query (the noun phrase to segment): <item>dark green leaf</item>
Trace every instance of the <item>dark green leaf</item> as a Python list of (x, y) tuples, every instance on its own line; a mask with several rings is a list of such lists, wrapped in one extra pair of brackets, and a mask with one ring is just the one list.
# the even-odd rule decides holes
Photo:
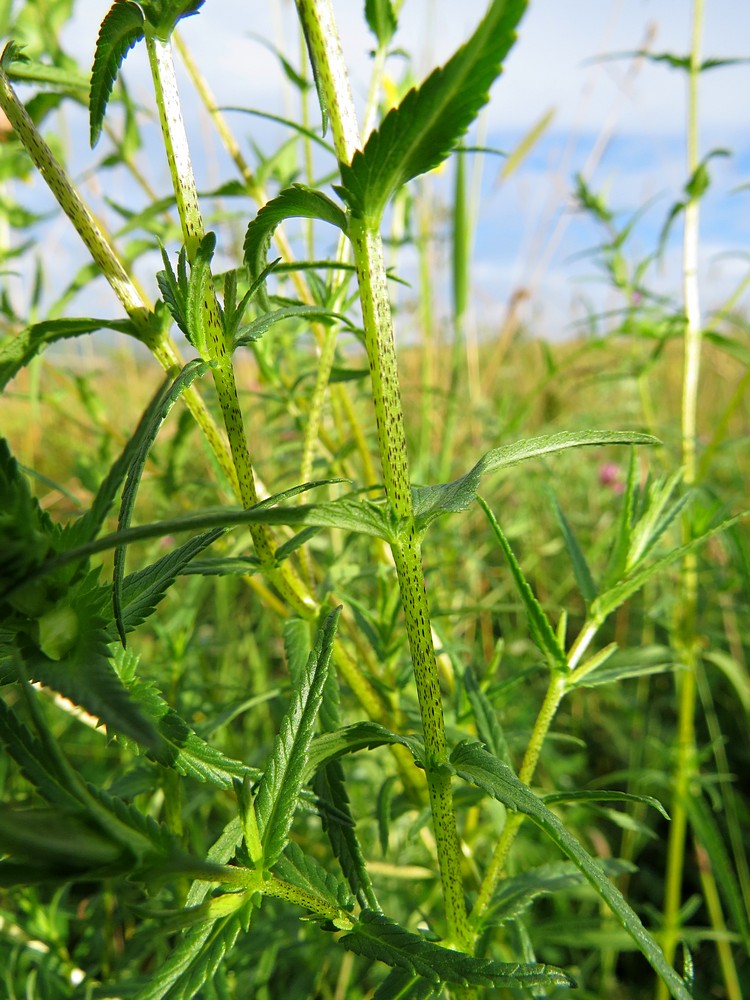
[(372, 1000), (431, 1000), (438, 997), (442, 991), (442, 985), (431, 982), (421, 977), (413, 975), (395, 967), (375, 992)]
[(393, 194), (409, 180), (439, 165), (450, 153), (488, 99), (490, 87), (501, 71), (502, 62), (515, 41), (515, 30), (526, 7), (526, 0), (493, 0), (484, 18), (468, 42), (457, 51), (444, 67), (438, 68), (417, 88), (410, 91), (398, 106), (389, 112), (379, 128), (370, 135), (363, 150), (356, 152), (350, 165), (341, 164), (342, 187), (340, 191), (354, 215), (364, 218), (372, 225), (378, 225), (385, 207)]
[(570, 792), (547, 793), (540, 798), (546, 804), (589, 802), (601, 802), (620, 801), (633, 802), (647, 805), (657, 810), (666, 820), (670, 820), (669, 815), (659, 800), (651, 796), (617, 791), (593, 790), (594, 789)]
[(184, 18), (196, 14), (204, 4), (205, 0), (141, 0), (141, 5), (147, 20), (155, 35), (163, 41), (167, 41), (179, 21)]
[(347, 228), (347, 219), (342, 209), (323, 193), (300, 184), (295, 184), (282, 191), (262, 208), (248, 226), (244, 240), (244, 259), (249, 269), (251, 279), (260, 274), (265, 265), (271, 239), (276, 229), (285, 219), (298, 217), (322, 220), (336, 226), (346, 234)]
[(89, 101), (90, 141), (92, 148), (96, 145), (101, 133), (107, 105), (120, 67), (129, 50), (144, 36), (144, 16), (140, 5), (130, 0), (116, 0), (102, 21), (97, 42), (92, 72)]
[(425, 750), (420, 737), (399, 735), (374, 722), (364, 721), (330, 732), (323, 733), (315, 737), (310, 748), (308, 760), (308, 773), (312, 774), (317, 769), (345, 755), (364, 749), (372, 749), (385, 745), (399, 744), (408, 747), (419, 767), (424, 767)]
[(323, 828), (328, 837), (331, 847), (351, 890), (361, 907), (377, 911), (381, 910), (367, 869), (365, 857), (358, 839), (346, 788), (343, 770), (339, 761), (335, 760), (319, 768), (314, 778), (313, 787), (319, 801), (319, 809)]
[(259, 785), (256, 800), (257, 819), (264, 853), (264, 864), (268, 867), (273, 866), (284, 849), (304, 780), (308, 757), (332, 652), (336, 627), (341, 608), (330, 614), (321, 628), (309, 658), (305, 675), (294, 692), (290, 706), (284, 717), (264, 768), (264, 776)]
[(465, 986), (474, 986), (505, 988), (528, 988), (538, 986), (575, 986), (574, 982), (566, 973), (552, 966), (539, 964), (503, 963), (490, 959), (476, 958), (444, 948), (408, 931), (393, 921), (380, 914), (365, 910), (353, 930), (342, 937), (341, 942), (348, 950), (422, 977), (435, 984), (442, 982)]
[(450, 759), (457, 775), (483, 789), (514, 811), (518, 811), (526, 815), (547, 834), (560, 849), (579, 869), (609, 907), (665, 984), (675, 1000), (691, 1000), (690, 993), (682, 980), (667, 962), (659, 946), (617, 888), (605, 875), (599, 863), (592, 858), (552, 812), (513, 773), (510, 768), (479, 745), (462, 743), (455, 748)]
[(414, 511), (419, 529), (424, 531), (432, 521), (446, 513), (466, 510), (474, 502), (482, 475), (489, 472), (510, 467), (533, 458), (544, 457), (570, 448), (619, 444), (657, 444), (658, 440), (650, 435), (631, 432), (586, 431), (582, 432), (566, 432), (529, 439), (495, 449), (485, 454), (468, 473), (453, 482), (439, 485), (413, 488)]

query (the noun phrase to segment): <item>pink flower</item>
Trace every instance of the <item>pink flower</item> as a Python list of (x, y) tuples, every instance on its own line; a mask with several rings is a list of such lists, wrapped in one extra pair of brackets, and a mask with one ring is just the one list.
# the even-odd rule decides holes
[(614, 463), (608, 462), (601, 465), (599, 469), (598, 479), (601, 486), (608, 487), (615, 493), (622, 493), (625, 487), (621, 479), (621, 472), (619, 466)]

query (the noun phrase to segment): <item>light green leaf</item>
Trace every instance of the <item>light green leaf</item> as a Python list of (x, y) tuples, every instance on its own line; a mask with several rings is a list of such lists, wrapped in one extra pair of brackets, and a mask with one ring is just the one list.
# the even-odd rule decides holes
[(349, 891), (348, 886), (326, 870), (315, 858), (304, 852), (294, 841), (290, 841), (274, 868), (274, 874), (285, 881), (290, 883), (321, 899), (325, 905), (351, 911), (354, 905), (354, 900)]
[(530, 634), (534, 642), (543, 654), (551, 670), (567, 671), (568, 663), (565, 651), (543, 608), (536, 598), (500, 526), (484, 500), (480, 497), (479, 502), (489, 521), (496, 539), (500, 545), (511, 570), (514, 581), (525, 608)]
[(308, 773), (312, 774), (317, 769), (345, 755), (364, 749), (372, 749), (385, 745), (401, 744), (407, 747), (413, 755), (418, 766), (424, 767), (425, 750), (420, 737), (414, 736), (404, 736), (394, 733), (378, 723), (363, 721), (329, 732), (323, 733), (315, 737), (310, 748), (308, 760)]
[(306, 773), (309, 751), (322, 698), (328, 668), (332, 654), (335, 632), (341, 608), (330, 614), (319, 631), (315, 645), (308, 660), (306, 675), (294, 691), (291, 704), (283, 720), (264, 768), (264, 775), (259, 785), (256, 800), (256, 811), (264, 852), (264, 864), (269, 868), (275, 864), (284, 849)]
[(515, 41), (515, 30), (526, 7), (526, 0), (493, 0), (485, 16), (468, 42), (457, 51), (445, 66), (434, 70), (420, 87), (409, 91), (399, 106), (388, 113), (379, 128), (370, 135), (363, 150), (356, 152), (350, 165), (341, 164), (342, 187), (339, 191), (355, 216), (365, 218), (370, 225), (378, 225), (388, 201), (396, 191), (411, 179), (437, 166), (448, 156), (488, 99), (490, 87), (501, 71), (502, 62)]
[(144, 37), (144, 15), (140, 5), (130, 0), (116, 0), (102, 21), (97, 41), (93, 66), (89, 99), (90, 141), (92, 149), (100, 137), (107, 105), (120, 67), (129, 50)]
[(283, 308), (265, 313), (250, 323), (239, 328), (234, 343), (234, 347), (247, 346), (261, 338), (271, 327), (280, 322), (291, 319), (332, 323), (337, 323), (350, 329), (355, 329), (348, 317), (323, 307), (304, 305), (296, 305)]
[(119, 320), (79, 318), (62, 318), (33, 324), (15, 335), (4, 337), (0, 346), (0, 390), (4, 389), (8, 382), (39, 353), (48, 345), (58, 341), (96, 332), (103, 329), (111, 329), (140, 339), (141, 335), (130, 320)]
[(365, 17), (371, 30), (376, 37), (380, 47), (388, 46), (397, 28), (397, 18), (391, 0), (365, 0)]
[(550, 497), (553, 508), (553, 512), (560, 528), (563, 538), (573, 569), (578, 588), (587, 606), (597, 595), (597, 588), (595, 584), (587, 561), (578, 541), (553, 492), (550, 490)]
[(150, 27), (155, 35), (163, 41), (167, 41), (179, 21), (184, 18), (196, 14), (204, 4), (205, 0), (141, 0), (141, 5)]
[(483, 958), (476, 958), (442, 947), (408, 931), (383, 915), (364, 910), (353, 930), (343, 936), (340, 941), (348, 950), (424, 978), (435, 984), (442, 982), (459, 985), (504, 988), (527, 988), (539, 986), (575, 986), (574, 982), (566, 973), (552, 966), (539, 964), (505, 963)]
[(462, 743), (455, 748), (450, 759), (456, 774), (481, 788), (513, 810), (525, 814), (541, 829), (579, 869), (609, 907), (670, 991), (674, 1000), (691, 1000), (691, 995), (684, 982), (666, 960), (659, 946), (620, 892), (604, 873), (599, 863), (591, 857), (566, 828), (558, 817), (545, 806), (537, 796), (513, 774), (510, 768), (477, 744)]
[(486, 473), (511, 467), (533, 458), (543, 457), (576, 447), (622, 444), (637, 444), (652, 445), (660, 442), (650, 435), (632, 432), (585, 431), (581, 432), (565, 432), (528, 439), (494, 449), (483, 456), (468, 473), (453, 482), (432, 486), (412, 488), (414, 511), (419, 530), (423, 531), (437, 518), (446, 513), (457, 512), (467, 509), (475, 500), (481, 477)]
[(750, 516), (750, 511), (745, 511), (704, 532), (689, 542), (675, 548), (665, 556), (630, 576), (598, 596), (591, 606), (590, 611), (591, 618), (601, 622), (633, 595), (639, 591), (651, 578), (684, 556), (700, 547), (710, 538), (722, 533), (739, 521)]

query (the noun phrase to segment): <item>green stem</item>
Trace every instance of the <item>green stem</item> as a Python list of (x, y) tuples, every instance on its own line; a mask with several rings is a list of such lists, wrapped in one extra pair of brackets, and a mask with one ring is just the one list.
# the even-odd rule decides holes
[[(546, 695), (539, 712), (526, 750), (518, 777), (527, 785), (532, 781), (542, 748), (561, 701), (566, 693), (568, 678), (556, 672), (551, 678)], [(480, 887), (471, 915), (471, 923), (476, 928), (490, 903), (496, 888), (503, 874), (510, 850), (524, 819), (523, 813), (517, 812), (508, 815), (505, 826), (499, 838), (490, 864)]]
[[(699, 658), (699, 638), (697, 632), (698, 583), (696, 554), (689, 553), (682, 564), (681, 598), (675, 630), (675, 642), (683, 668), (677, 676), (678, 697), (677, 759), (667, 852), (662, 947), (667, 961), (672, 965), (680, 934), (680, 912), (688, 819), (684, 803), (691, 793), (697, 770), (695, 720)], [(682, 455), (685, 485), (689, 488), (696, 483), (697, 469), (696, 452), (698, 399), (702, 338), (697, 267), (699, 232), (699, 196), (692, 196), (686, 205), (683, 238), (683, 277), (685, 308), (685, 329), (682, 416)], [(694, 0), (688, 88), (687, 161), (688, 175), (692, 177), (699, 164), (698, 121), (698, 87), (701, 58), (701, 38), (704, 0)], [(667, 1000), (668, 988), (659, 980), (656, 995), (659, 1000)], [(683, 521), (683, 541), (690, 539), (690, 524), (686, 517)]]
[[(461, 874), (461, 857), (452, 796), (442, 703), (420, 548), (412, 507), (412, 496), (392, 320), (381, 234), (358, 218), (349, 218), (349, 232), (357, 272), (375, 412), (378, 444), (387, 500), (398, 526), (398, 540), (392, 548), (404, 610), (426, 748), (426, 771), (444, 899), (448, 937), (459, 947), (469, 948), (470, 939)], [(348, 80), (330, 0), (297, 0), (298, 13), (310, 48), (330, 119), (336, 152), (340, 162), (349, 162), (359, 145), (359, 134)]]

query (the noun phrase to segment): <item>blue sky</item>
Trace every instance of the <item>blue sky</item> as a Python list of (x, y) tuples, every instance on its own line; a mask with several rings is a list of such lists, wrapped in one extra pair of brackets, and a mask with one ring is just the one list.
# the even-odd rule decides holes
[[(631, 60), (601, 60), (603, 54), (638, 50), (649, 37), (652, 51), (686, 52), (690, 41), (691, 0), (533, 0), (486, 114), (487, 144), (510, 150), (545, 112), (554, 111), (552, 126), (518, 173), (502, 185), (497, 182), (498, 159), (484, 159), (481, 218), (476, 241), (476, 322), (489, 329), (498, 321), (513, 290), (527, 286), (533, 294), (527, 313), (537, 332), (558, 338), (581, 316), (584, 298), (601, 310), (617, 303), (609, 292), (587, 279), (596, 269), (582, 254), (603, 236), (588, 220), (572, 212), (571, 190), (574, 173), (585, 169), (592, 188), (604, 192), (621, 220), (654, 199), (635, 235), (634, 252), (644, 255), (653, 250), (661, 225), (686, 180), (684, 144), (685, 87), (683, 74), (645, 63), (635, 71)], [(712, 162), (712, 186), (703, 208), (701, 264), (705, 310), (718, 307), (749, 266), (741, 256), (750, 250), (750, 192), (731, 193), (750, 179), (750, 64), (706, 73), (701, 88), (701, 146), (704, 153), (718, 145), (730, 149), (733, 156)], [(198, 58), (221, 104), (247, 106), (293, 116), (292, 96), (273, 55), (249, 37), (254, 31), (295, 55), (299, 50), (292, 2), (250, 3), (245, 0), (208, 0), (201, 14), (184, 22), (184, 37)], [(483, 0), (404, 0), (401, 29), (394, 42), (411, 51), (418, 76), (445, 59), (478, 23), (486, 6)], [(750, 4), (729, 0), (715, 0), (705, 5), (704, 56), (750, 58)], [(370, 42), (359, 0), (333, 0), (359, 106), (367, 90)], [(186, 84), (182, 89), (200, 185), (210, 186), (231, 176)], [(107, 5), (100, 0), (79, 0), (79, 11), (66, 42), (86, 66), (91, 60), (100, 18)], [(140, 46), (127, 58), (124, 69), (132, 93), (148, 107), (152, 101), (144, 52)], [(678, 226), (654, 280), (661, 290), (679, 296), (679, 230)], [(252, 133), (270, 149), (276, 137), (255, 119), (233, 117), (241, 139)], [(84, 148), (75, 165), (84, 173), (100, 156)], [(166, 193), (169, 178), (154, 160), (152, 173)], [(394, 76), (403, 64), (393, 61)]]

